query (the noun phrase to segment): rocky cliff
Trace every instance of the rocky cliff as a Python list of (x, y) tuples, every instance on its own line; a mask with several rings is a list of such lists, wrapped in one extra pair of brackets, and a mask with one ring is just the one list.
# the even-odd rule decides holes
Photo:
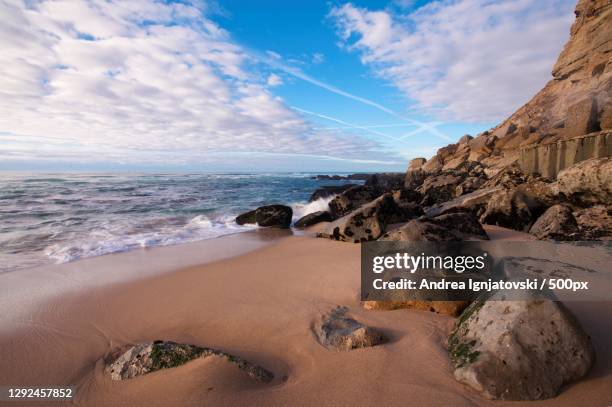
[[(465, 138), (458, 143), (443, 148), (420, 168), (428, 172), (434, 172), (442, 169), (451, 170), (465, 161), (477, 161), (488, 167), (492, 173), (515, 162), (519, 162), (524, 171), (541, 173), (552, 178), (562, 169), (584, 159), (610, 156), (609, 131), (612, 127), (612, 0), (580, 0), (575, 9), (576, 19), (571, 28), (570, 36), (552, 70), (552, 79), (532, 99), (499, 125), (471, 139)], [(589, 133), (591, 139), (586, 142), (599, 148), (584, 148), (584, 142), (569, 141), (576, 138), (581, 138)], [(547, 149), (539, 151), (532, 149), (541, 145), (549, 145)]]

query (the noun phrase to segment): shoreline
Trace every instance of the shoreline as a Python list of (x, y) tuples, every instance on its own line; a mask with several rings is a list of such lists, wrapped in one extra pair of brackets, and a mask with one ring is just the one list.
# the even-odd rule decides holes
[[(220, 257), (215, 261), (170, 269), (153, 271), (134, 279), (121, 279), (66, 292), (57, 298), (30, 304), (31, 309), (9, 322), (6, 313), (3, 318), (13, 329), (0, 330), (0, 383), (30, 385), (77, 385), (75, 404), (88, 406), (117, 405), (237, 405), (290, 405), (299, 400), (304, 404), (344, 405), (363, 404), (405, 405), (407, 399), (416, 405), (517, 405), (516, 402), (489, 401), (454, 380), (445, 347), (446, 338), (455, 320), (448, 316), (413, 310), (367, 311), (359, 303), (359, 279), (360, 245), (311, 238), (309, 229), (303, 236), (271, 237), (236, 255)], [(156, 339), (171, 340), (216, 348), (241, 356), (272, 371), (276, 376), (271, 384), (257, 384), (245, 379), (244, 375), (214, 361), (198, 360), (181, 367), (157, 372), (123, 382), (113, 382), (103, 372), (105, 358), (122, 346)], [(593, 339), (598, 361), (589, 375), (579, 382), (566, 386), (557, 398), (519, 405), (608, 405), (612, 399), (612, 352), (605, 347), (612, 332), (612, 308), (610, 303), (574, 303), (569, 305)], [(380, 329), (391, 339), (386, 345), (344, 352), (332, 352), (319, 345), (312, 331), (312, 322), (337, 305), (348, 307), (349, 313), (363, 323)], [(488, 231), (494, 239), (524, 239), (521, 233), (495, 228)], [(129, 253), (80, 261), (71, 264), (99, 262), (112, 265)], [(139, 254), (150, 263), (163, 257), (157, 248)], [(196, 258), (203, 254), (182, 246)], [(232, 245), (235, 239), (212, 239)], [(433, 391), (438, 395), (435, 401), (430, 397)]]

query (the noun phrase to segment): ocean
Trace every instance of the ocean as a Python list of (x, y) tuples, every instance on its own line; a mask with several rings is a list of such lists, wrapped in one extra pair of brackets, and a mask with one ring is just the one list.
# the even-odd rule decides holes
[(224, 235), (252, 230), (255, 226), (239, 226), (233, 221), (236, 215), (266, 204), (279, 203), (291, 206), (294, 210), (294, 221), (305, 214), (326, 209), (328, 200), (323, 199), (308, 204), (309, 195), (317, 188), (324, 185), (337, 185), (347, 181), (311, 179), (311, 173), (273, 174), (11, 174), (0, 174), (0, 273), (54, 263), (62, 263), (89, 257), (141, 248), (176, 244), (213, 238)]

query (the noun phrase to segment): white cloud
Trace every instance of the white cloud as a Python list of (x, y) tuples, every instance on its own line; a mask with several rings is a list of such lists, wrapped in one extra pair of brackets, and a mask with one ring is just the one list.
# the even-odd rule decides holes
[(268, 77), (267, 81), (267, 85), (273, 87), (278, 86), (283, 84), (283, 81), (281, 77), (275, 74), (270, 74)]
[(445, 119), (473, 121), (494, 121), (502, 119), (524, 103), (542, 87), (551, 76), (549, 72), (563, 44), (567, 39), (572, 18), (574, 0), (443, 0), (431, 3), (409, 14), (393, 14), (390, 10), (373, 11), (348, 4), (332, 9), (330, 16), (337, 25), (340, 38), (348, 49), (359, 53), (362, 62), (372, 68), (375, 74), (390, 81), (420, 108)]
[(324, 62), (325, 62), (325, 55), (321, 53), (313, 53), (312, 56), (312, 63), (316, 65), (316, 64), (320, 64)]
[[(255, 70), (249, 71), (250, 58), (241, 47), (232, 42), (229, 34), (205, 16), (205, 3), (166, 3), (150, 0), (97, 1), (93, 0), (47, 1), (27, 1), (10, 0), (0, 2), (0, 153), (0, 159), (109, 160), (132, 162), (201, 162), (226, 153), (251, 152), (321, 156), (356, 160), (386, 158), (390, 153), (381, 152), (379, 143), (363, 138), (317, 130), (260, 84), (267, 81)], [(277, 84), (278, 79), (267, 78)]]

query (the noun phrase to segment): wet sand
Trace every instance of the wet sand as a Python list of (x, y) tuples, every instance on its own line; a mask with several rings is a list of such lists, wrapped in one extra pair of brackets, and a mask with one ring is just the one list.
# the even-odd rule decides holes
[[(612, 336), (612, 303), (568, 303), (594, 341), (598, 362), (585, 379), (566, 387), (555, 399), (531, 403), (490, 402), (454, 380), (445, 347), (446, 337), (455, 320), (446, 316), (413, 310), (365, 311), (359, 304), (360, 246), (303, 236), (275, 237), (229, 258), (218, 253), (230, 253), (239, 243), (232, 237), (215, 239), (215, 249), (206, 257), (203, 243), (182, 261), (188, 263), (173, 267), (167, 251), (152, 250), (98, 258), (55, 267), (55, 274), (65, 279), (75, 278), (77, 265), (80, 271), (79, 280), (57, 297), (58, 290), (41, 300), (36, 289), (28, 297), (27, 284), (35, 284), (34, 271), (27, 277), (0, 275), (2, 295), (17, 291), (21, 294), (3, 298), (0, 337), (0, 383), (7, 385), (77, 385), (75, 405), (83, 406), (319, 405), (326, 406), (398, 405), (433, 406), (495, 405), (612, 406), (612, 352), (607, 348)], [(243, 357), (274, 372), (275, 378), (271, 384), (256, 384), (241, 371), (213, 357), (122, 382), (111, 381), (103, 372), (104, 358), (120, 346), (158, 339), (170, 340), (217, 348)], [(361, 322), (382, 329), (392, 341), (382, 346), (345, 352), (331, 352), (318, 344), (310, 327), (319, 316), (338, 305), (348, 306), (350, 314)], [(97, 276), (131, 266), (128, 258), (139, 264), (158, 264), (154, 271), (137, 278), (102, 278)], [(488, 231), (493, 239), (525, 239), (526, 235), (491, 227)], [(10, 301), (22, 301), (16, 310)]]

